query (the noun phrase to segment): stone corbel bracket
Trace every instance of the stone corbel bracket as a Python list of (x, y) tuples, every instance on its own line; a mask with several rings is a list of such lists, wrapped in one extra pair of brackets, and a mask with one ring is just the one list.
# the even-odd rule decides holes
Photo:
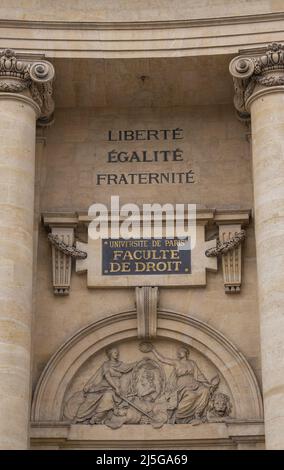
[(241, 289), (242, 275), (242, 243), (245, 238), (245, 231), (243, 227), (249, 224), (250, 211), (231, 212), (229, 211), (218, 211), (215, 216), (215, 222), (219, 228), (219, 240), (216, 248), (207, 251), (205, 256), (221, 256), (222, 262), (223, 277), (225, 292), (229, 294), (235, 293), (239, 293)]
[(69, 295), (70, 290), (72, 263), (72, 258), (84, 258), (88, 255), (74, 247), (74, 232), (78, 222), (77, 216), (70, 214), (61, 214), (51, 215), (43, 215), (43, 224), (51, 230), (48, 236), (52, 249), (52, 265), (53, 287), (53, 291), (55, 295)]
[(135, 287), (136, 299), (137, 321), (138, 338), (143, 339), (150, 339), (156, 337), (157, 329), (157, 319), (158, 297), (158, 287), (145, 286), (141, 287)]
[(54, 103), (52, 96), (52, 84), (55, 74), (54, 68), (52, 64), (45, 60), (24, 54), (17, 53), (11, 49), (0, 50), (0, 93), (21, 93), (29, 96), (38, 105), (38, 125), (49, 125), (53, 121)]
[[(251, 210), (211, 210), (210, 226), (218, 225), (219, 229), (219, 239), (216, 246), (216, 239), (202, 242), (198, 249), (196, 261), (196, 268), (200, 266), (200, 262), (204, 257), (207, 261), (203, 263), (207, 269), (217, 271), (217, 257), (222, 256), (222, 262), (225, 293), (233, 293), (240, 292), (241, 282), (242, 243), (245, 237), (244, 227), (249, 223)], [(72, 259), (76, 259), (76, 272), (86, 271), (86, 262), (90, 262), (89, 243), (74, 242), (74, 231), (79, 224), (88, 227), (89, 219), (84, 216), (76, 214), (43, 214), (44, 225), (50, 229), (48, 237), (52, 247), (53, 285), (54, 293), (58, 295), (68, 295), (70, 290)], [(136, 285), (136, 301), (138, 325), (138, 336), (142, 339), (153, 338), (156, 334), (157, 323), (158, 289), (157, 285), (148, 286), (141, 283), (140, 287)], [(204, 224), (208, 223), (208, 212), (199, 214), (199, 223), (197, 227), (200, 239), (204, 240)], [(199, 277), (196, 283), (192, 283), (189, 278), (186, 284), (179, 285), (206, 285), (206, 277), (203, 284), (199, 282)], [(104, 280), (102, 287), (116, 287), (118, 284), (109, 284)], [(101, 263), (99, 259), (97, 268), (100, 269)], [(164, 285), (168, 286), (168, 279)], [(91, 287), (97, 286), (92, 283)]]

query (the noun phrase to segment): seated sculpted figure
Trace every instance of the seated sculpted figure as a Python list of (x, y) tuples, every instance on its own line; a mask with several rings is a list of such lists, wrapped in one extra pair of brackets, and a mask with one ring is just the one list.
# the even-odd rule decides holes
[(177, 358), (173, 359), (165, 357), (150, 343), (145, 343), (141, 350), (145, 352), (151, 351), (158, 360), (163, 363), (173, 367), (173, 371), (168, 381), (167, 390), (170, 394), (177, 393), (177, 406), (171, 417), (170, 422), (175, 423), (184, 423), (199, 424), (204, 419), (206, 419), (205, 412), (211, 396), (218, 386), (220, 377), (216, 376), (210, 383), (200, 370), (195, 362), (189, 359), (190, 352), (188, 348), (183, 346), (178, 349), (177, 354)]
[(74, 419), (76, 423), (103, 424), (110, 412), (120, 404), (122, 400), (121, 396), (120, 381), (121, 377), (132, 370), (136, 363), (126, 364), (119, 360), (119, 352), (116, 347), (112, 347), (106, 350), (107, 359), (92, 378), (88, 382), (83, 389), (84, 399), (78, 408)]

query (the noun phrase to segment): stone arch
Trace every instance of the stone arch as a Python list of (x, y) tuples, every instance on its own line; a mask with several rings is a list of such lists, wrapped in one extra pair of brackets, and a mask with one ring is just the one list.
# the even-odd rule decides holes
[[(79, 331), (64, 343), (51, 358), (42, 373), (35, 391), (32, 407), (32, 421), (60, 421), (65, 393), (78, 370), (90, 357), (112, 344), (131, 339), (137, 338), (137, 318), (135, 310), (113, 315), (95, 322)], [(235, 417), (240, 420), (258, 420), (263, 418), (262, 398), (254, 372), (243, 355), (225, 336), (207, 324), (193, 317), (180, 314), (172, 311), (160, 310), (158, 316), (157, 337), (177, 341), (189, 345), (203, 355), (219, 370), (229, 387), (234, 401), (235, 409)]]

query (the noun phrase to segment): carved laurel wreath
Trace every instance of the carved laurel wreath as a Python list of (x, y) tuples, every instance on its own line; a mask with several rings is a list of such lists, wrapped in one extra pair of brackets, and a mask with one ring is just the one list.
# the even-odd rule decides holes
[(232, 238), (227, 241), (223, 242), (218, 241), (217, 244), (216, 248), (212, 248), (208, 249), (204, 252), (207, 257), (215, 257), (217, 256), (226, 254), (240, 245), (245, 238), (246, 234), (245, 230), (241, 230), (241, 231), (236, 233)]
[(11, 81), (7, 82), (3, 81), (0, 81), (0, 91), (3, 92), (20, 92), (27, 88), (29, 86), (29, 82), (28, 80), (27, 80), (20, 81)]
[(65, 243), (61, 240), (59, 239), (58, 235), (53, 234), (49, 233), (51, 234), (48, 234), (48, 239), (51, 244), (55, 246), (58, 250), (66, 255), (71, 257), (75, 259), (86, 259), (87, 257), (87, 253), (81, 250), (80, 250), (73, 246), (70, 246)]
[(265, 77), (259, 77), (257, 78), (257, 82), (261, 85), (269, 87), (272, 86), (276, 86), (283, 85), (284, 83), (284, 77), (282, 76), (269, 76)]
[[(242, 231), (236, 233), (230, 240), (223, 242), (218, 241), (216, 248), (210, 248), (205, 251), (205, 255), (208, 257), (214, 257), (226, 254), (240, 245), (245, 238), (246, 234), (245, 230), (240, 230)], [(52, 234), (48, 234), (48, 239), (52, 245), (53, 245), (60, 251), (66, 255), (71, 257), (75, 259), (87, 259), (87, 253), (74, 247), (68, 245), (59, 239), (58, 235)]]

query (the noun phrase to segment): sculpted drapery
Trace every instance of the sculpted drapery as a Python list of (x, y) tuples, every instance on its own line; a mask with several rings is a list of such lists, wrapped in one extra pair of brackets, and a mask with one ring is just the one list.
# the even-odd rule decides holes
[[(155, 427), (160, 427), (165, 424), (198, 424), (207, 420), (207, 414), (210, 402), (219, 384), (218, 375), (209, 382), (201, 371), (195, 361), (189, 359), (189, 349), (183, 346), (178, 349), (176, 359), (166, 358), (150, 343), (140, 343), (140, 349), (141, 353), (152, 353), (157, 361), (147, 356), (141, 360), (133, 363), (124, 363), (119, 360), (119, 351), (115, 346), (106, 351), (108, 358), (88, 381), (82, 390), (71, 396), (65, 405), (64, 416), (79, 424), (104, 424), (115, 429), (125, 424), (151, 424)], [(168, 380), (161, 363), (173, 367)]]

